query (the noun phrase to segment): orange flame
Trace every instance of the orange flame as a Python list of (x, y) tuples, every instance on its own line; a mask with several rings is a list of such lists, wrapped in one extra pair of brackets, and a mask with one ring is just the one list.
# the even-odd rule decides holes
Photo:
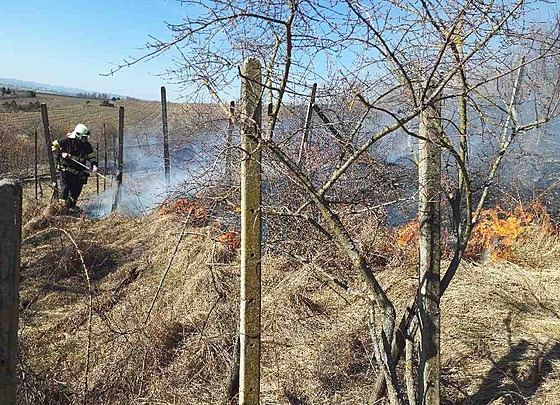
[(218, 240), (231, 250), (236, 250), (240, 248), (241, 240), (240, 242), (240, 237), (239, 233), (232, 231), (227, 231), (226, 233), (218, 238)]
[(526, 207), (519, 206), (511, 210), (505, 210), (500, 207), (493, 208), (481, 211), (479, 222), (474, 227), (469, 245), (465, 253), (465, 257), (473, 257), (489, 249), (492, 262), (501, 259), (510, 260), (512, 253), (511, 248), (514, 243), (522, 237), (530, 225), (538, 225), (548, 233), (557, 233), (557, 227), (552, 221), (546, 211), (545, 207), (539, 203), (534, 203)]
[[(500, 258), (508, 260), (512, 258), (512, 247), (516, 241), (523, 237), (529, 226), (538, 226), (548, 234), (559, 234), (558, 225), (553, 222), (545, 207), (539, 201), (527, 206), (519, 206), (511, 210), (505, 210), (500, 207), (486, 209), (481, 212), (479, 221), (474, 227), (469, 244), (464, 256), (468, 258), (472, 258), (481, 254), (485, 251), (489, 251), (491, 260), (495, 261)], [(396, 244), (399, 248), (414, 251), (418, 251), (419, 237), (419, 225), (418, 221), (413, 221), (397, 229)], [(441, 249), (444, 256), (450, 254), (449, 247), (449, 234), (447, 229), (442, 229), (442, 245)]]
[(402, 248), (409, 246), (412, 248), (418, 248), (419, 238), (419, 224), (417, 221), (413, 221), (406, 224), (399, 229), (397, 235), (397, 239), (396, 241), (398, 246)]
[(199, 202), (186, 198), (181, 198), (171, 201), (165, 200), (161, 205), (158, 212), (161, 215), (175, 214), (190, 215), (190, 219), (195, 223), (204, 222), (208, 220), (208, 212), (206, 208), (200, 206)]
[[(419, 247), (419, 233), (420, 225), (418, 221), (412, 221), (399, 228), (396, 237), (396, 243), (398, 247), (414, 251), (417, 256)], [(450, 254), (449, 247), (449, 233), (447, 229), (441, 229), (441, 252), (444, 257), (448, 256)]]

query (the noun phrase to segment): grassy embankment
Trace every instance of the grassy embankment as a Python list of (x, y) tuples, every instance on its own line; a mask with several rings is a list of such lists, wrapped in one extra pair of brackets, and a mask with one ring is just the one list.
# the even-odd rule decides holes
[[(100, 221), (59, 215), (27, 197), (22, 257), (21, 304), (20, 328), (22, 380), (20, 384), (20, 404), (68, 404), (81, 402), (86, 392), (93, 404), (218, 404), (223, 400), (225, 383), (231, 363), (238, 318), (239, 268), (237, 244), (223, 238), (226, 226), (219, 221), (220, 214), (201, 209), (188, 216), (184, 210), (170, 210), (135, 219), (112, 216)], [(444, 404), (560, 404), (560, 239), (545, 223), (534, 220), (507, 246), (507, 258), (484, 262), (464, 261), (442, 302), (442, 380)], [(266, 404), (366, 404), (377, 371), (367, 328), (368, 310), (362, 299), (338, 290), (321, 273), (290, 259), (270, 253), (263, 258), (263, 319), (262, 402)], [(353, 235), (361, 245), (388, 258), (375, 268), (380, 279), (401, 310), (416, 288), (415, 243), (398, 243), (402, 234), (390, 229), (378, 230), (365, 215)], [(333, 263), (329, 271), (358, 290), (364, 289), (359, 277), (348, 272), (344, 263)], [(84, 263), (91, 282), (91, 298), (84, 274)], [(83, 258), (83, 264), (70, 237), (75, 241)]]

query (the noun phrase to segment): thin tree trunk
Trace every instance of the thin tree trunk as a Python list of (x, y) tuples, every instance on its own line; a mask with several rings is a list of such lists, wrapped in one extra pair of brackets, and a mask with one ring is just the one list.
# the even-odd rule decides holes
[(415, 317), (407, 333), (405, 352), (405, 380), (409, 405), (416, 405), (416, 392), (414, 384), (414, 375), (413, 370), (414, 358), (413, 360), (414, 352), (414, 342), (417, 329), (418, 325), (417, 318)]
[[(456, 272), (461, 261), (462, 255), (466, 248), (470, 237), (473, 226), (479, 215), (487, 196), (489, 188), (493, 182), (494, 177), (506, 151), (514, 137), (515, 133), (514, 131), (507, 140), (502, 144), (502, 148), (495, 160), (485, 182), (486, 185), (483, 190), (482, 194), (474, 213), (470, 201), (470, 196), (471, 192), (468, 179), (464, 178), (466, 202), (466, 221), (465, 229), (457, 235), (458, 239), (457, 245), (454, 256), (449, 265), (440, 283), (440, 298), (449, 286)], [(395, 362), (398, 362), (405, 347), (405, 334), (418, 309), (417, 297), (414, 297), (409, 303), (401, 319), (393, 340), (392, 347), (392, 354)], [(377, 377), (369, 403), (378, 403), (386, 393), (386, 382), (384, 377), (380, 375)], [(514, 93), (518, 94), (517, 88), (519, 87), (524, 71), (524, 56), (520, 59), (518, 75), (514, 85)], [(513, 109), (517, 101), (514, 96), (510, 102), (508, 112)], [(507, 133), (511, 119), (506, 121), (503, 127), (503, 133)], [(460, 115), (466, 113), (466, 109), (460, 108)], [(464, 119), (466, 124), (466, 118), (461, 116), (462, 124)], [(468, 161), (468, 155), (465, 155), (464, 161)], [(459, 217), (454, 220), (459, 223)], [(465, 147), (465, 153), (469, 152)]]
[[(397, 380), (391, 380), (395, 373), (395, 363), (391, 346), (395, 329), (395, 320), (396, 316), (394, 306), (389, 299), (370, 268), (338, 216), (321, 196), (321, 192), (316, 191), (310, 181), (299, 169), (296, 162), (292, 161), (286, 154), (271, 141), (264, 141), (265, 145), (296, 177), (300, 183), (306, 190), (325, 220), (332, 230), (333, 241), (337, 247), (352, 263), (355, 269), (359, 271), (364, 278), (373, 297), (373, 301), (380, 311), (381, 315), (381, 330), (379, 334), (374, 331), (375, 323), (370, 321), (370, 331), (374, 343), (379, 345), (378, 355), (380, 365), (383, 369), (383, 381), (393, 385), (391, 389), (396, 395), (395, 402), (399, 404), (403, 403), (402, 396)], [(370, 315), (375, 315), (373, 306)], [(406, 332), (406, 327), (401, 329)]]
[(419, 393), (418, 398), (421, 404), (430, 405), (439, 405), (440, 401), (440, 285), (440, 262), (441, 250), (440, 246), (441, 220), (440, 208), (441, 174), (441, 152), (439, 127), (439, 118), (440, 114), (438, 106), (429, 106), (420, 116), (419, 166), (419, 220), (420, 224), (419, 241), (420, 260), (419, 267), (419, 303), (421, 342), (421, 352), (418, 376), (419, 380)]

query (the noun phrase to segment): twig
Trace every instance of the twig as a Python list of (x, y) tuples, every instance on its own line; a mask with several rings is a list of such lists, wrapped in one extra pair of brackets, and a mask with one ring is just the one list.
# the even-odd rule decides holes
[(65, 230), (59, 227), (58, 230), (63, 232), (68, 238), (74, 246), (77, 252), (81, 262), (84, 271), (89, 298), (88, 321), (88, 329), (86, 351), (86, 365), (84, 381), (84, 386), (83, 401), (84, 405), (88, 403), (88, 377), (90, 365), (90, 359), (91, 339), (92, 327), (93, 305), (93, 296), (89, 274), (85, 263), (83, 255), (80, 249), (70, 234)]
[(184, 236), (187, 225), (193, 209), (191, 208), (187, 217), (185, 221), (180, 235), (171, 258), (167, 267), (160, 281), (159, 285), (153, 298), (152, 302), (145, 319), (143, 326), (144, 328), (148, 324), (151, 313), (154, 307), (159, 294), (163, 286), (164, 281), (171, 267), (179, 247), (181, 243)]
[(395, 200), (383, 203), (373, 206), (368, 207), (363, 209), (346, 212), (343, 214), (348, 215), (352, 215), (359, 214), (367, 212), (369, 212), (372, 210), (395, 204), (408, 201), (415, 200), (418, 194), (417, 190), (412, 196), (404, 198), (396, 199)]
[(365, 300), (366, 302), (370, 302), (371, 298), (365, 293), (360, 291), (355, 290), (348, 285), (342, 281), (333, 276), (316, 264), (309, 261), (308, 259), (292, 253), (291, 252), (281, 251), (286, 255), (304, 264), (308, 265), (310, 269), (315, 271), (321, 274), (334, 284), (339, 287), (345, 290), (349, 294)]
[(224, 293), (219, 290), (217, 284), (213, 269), (214, 255), (215, 254), (216, 242), (208, 235), (209, 239), (212, 241), (212, 250), (210, 254), (210, 263), (207, 263), (208, 267), (209, 267), (212, 283), (215, 290), (218, 295), (218, 297), (208, 313), (205, 320), (200, 333), (199, 344), (202, 339), (204, 332), (209, 321), (210, 317), (214, 310), (217, 306), (224, 296)]
[(30, 240), (44, 233), (47, 233), (56, 230), (61, 230), (56, 228), (51, 227), (46, 229), (45, 229), (38, 232), (22, 240), (22, 245), (29, 241)]
[(210, 317), (220, 301), (221, 301), (223, 297), (224, 296), (220, 294), (217, 299), (212, 306), (210, 310), (207, 315), (201, 330), (198, 342), (199, 345), (203, 337), (203, 334), (209, 322), (210, 318)]

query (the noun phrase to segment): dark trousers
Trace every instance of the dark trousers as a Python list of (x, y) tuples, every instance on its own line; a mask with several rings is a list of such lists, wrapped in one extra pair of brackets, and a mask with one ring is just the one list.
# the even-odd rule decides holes
[(62, 192), (61, 197), (66, 203), (67, 207), (75, 207), (78, 198), (81, 193), (84, 183), (85, 176), (83, 176), (68, 172), (69, 171), (60, 171), (61, 184), (61, 188)]

